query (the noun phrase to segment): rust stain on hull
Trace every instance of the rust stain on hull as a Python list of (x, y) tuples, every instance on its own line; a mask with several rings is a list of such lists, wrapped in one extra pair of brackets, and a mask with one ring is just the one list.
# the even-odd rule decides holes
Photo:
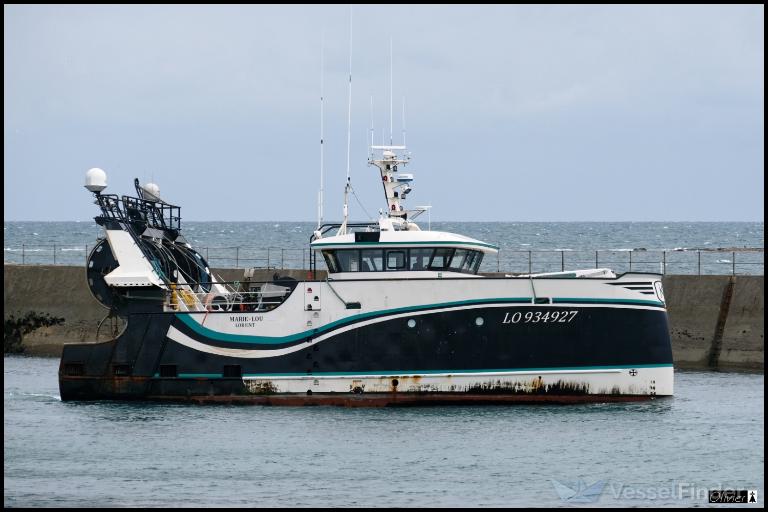
[(272, 381), (268, 380), (257, 380), (252, 380), (244, 381), (247, 392), (252, 394), (259, 395), (269, 395), (274, 394), (278, 392), (277, 388)]
[[(496, 394), (533, 395), (537, 395), (541, 394), (558, 396), (569, 395), (586, 395), (590, 392), (588, 383), (572, 382), (560, 380), (546, 385), (540, 376), (529, 382), (504, 382), (500, 380), (492, 381), (470, 385), (464, 390), (469, 393)], [(615, 388), (609, 396), (621, 394), (617, 388)]]
[[(291, 406), (310, 406), (323, 405), (353, 407), (373, 407), (441, 405), (524, 404), (569, 404), (644, 401), (659, 398), (654, 394), (622, 394), (618, 386), (606, 392), (590, 394), (588, 384), (560, 380), (546, 384), (538, 377), (527, 381), (507, 382), (492, 380), (461, 386), (451, 386), (449, 391), (438, 391), (435, 386), (422, 384), (421, 377), (399, 376), (388, 380), (381, 390), (365, 392), (362, 381), (353, 382), (348, 393), (319, 392), (295, 393), (280, 392), (274, 382), (266, 379), (246, 381), (244, 390), (235, 386), (227, 391), (219, 390), (218, 394), (212, 389), (186, 389), (186, 392), (152, 389), (151, 382), (156, 380), (148, 377), (118, 376), (104, 379), (81, 376), (68, 376), (61, 379), (62, 383), (68, 383), (67, 388), (61, 387), (63, 400), (94, 400), (105, 399), (178, 402), (205, 404), (241, 404)], [(207, 379), (189, 379), (197, 382)]]
[(370, 407), (443, 405), (471, 405), (528, 404), (565, 404), (644, 401), (653, 400), (660, 397), (645, 395), (580, 395), (558, 394), (483, 394), (461, 393), (430, 393), (420, 394), (382, 393), (354, 394), (314, 393), (310, 395), (297, 394), (293, 395), (269, 395), (189, 396), (149, 396), (148, 400), (210, 404), (274, 405), (279, 406), (322, 406)]

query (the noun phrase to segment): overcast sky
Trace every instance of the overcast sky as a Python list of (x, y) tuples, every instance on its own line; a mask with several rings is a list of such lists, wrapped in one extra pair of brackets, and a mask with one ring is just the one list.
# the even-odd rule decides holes
[[(477, 221), (763, 220), (764, 210), (764, 6), (504, 6), (353, 6), (352, 11), (353, 66), (352, 183), (371, 216), (385, 204), (376, 169), (366, 165), (371, 95), (374, 99), (375, 141), (389, 138), (389, 48), (392, 35), (394, 52), (394, 140), (402, 141), (402, 103), (405, 96), (407, 138), (415, 179), (409, 205), (433, 204), (432, 220)], [(110, 193), (133, 194), (132, 179), (155, 180), (168, 201), (180, 205), (185, 220), (315, 220), (319, 173), (320, 46), (325, 32), (326, 219), (341, 218), (346, 158), (346, 128), (349, 7), (341, 6), (4, 6), (4, 220), (83, 220), (98, 213), (83, 185), (86, 169), (99, 166), (107, 172)], [(353, 199), (350, 216), (357, 221), (368, 218)]]

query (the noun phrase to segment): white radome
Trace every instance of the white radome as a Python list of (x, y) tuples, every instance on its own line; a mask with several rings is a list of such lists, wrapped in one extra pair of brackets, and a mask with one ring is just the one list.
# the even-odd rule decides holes
[(105, 171), (99, 168), (92, 168), (86, 172), (86, 177), (85, 188), (92, 192), (100, 192), (107, 187), (107, 177)]
[(147, 198), (151, 200), (162, 202), (162, 200), (160, 197), (160, 187), (156, 184), (151, 182), (147, 183), (141, 187), (148, 197)]

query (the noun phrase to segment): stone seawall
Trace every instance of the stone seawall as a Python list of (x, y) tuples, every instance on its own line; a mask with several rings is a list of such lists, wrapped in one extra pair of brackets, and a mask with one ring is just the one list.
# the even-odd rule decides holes
[[(764, 370), (764, 276), (712, 276), (674, 275), (664, 277), (664, 286), (667, 302), (675, 365), (679, 368), (760, 371)], [(108, 312), (91, 295), (86, 286), (84, 267), (4, 264), (4, 318), (6, 323), (12, 314), (16, 319), (30, 312), (65, 319), (61, 325), (42, 326), (23, 337), (26, 354), (60, 356), (63, 343), (95, 341), (98, 326), (100, 340), (107, 340), (113, 330), (122, 327), (108, 319), (103, 321)], [(253, 277), (254, 281), (269, 281), (275, 272), (299, 279), (307, 278), (307, 270), (261, 270)], [(213, 271), (224, 280), (242, 280), (244, 269), (221, 269)]]

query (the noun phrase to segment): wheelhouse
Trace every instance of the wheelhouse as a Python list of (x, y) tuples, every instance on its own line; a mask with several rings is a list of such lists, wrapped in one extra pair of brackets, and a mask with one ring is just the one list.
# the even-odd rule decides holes
[[(371, 146), (370, 164), (379, 169), (387, 204), (386, 210), (381, 209), (378, 222), (360, 223), (348, 223), (347, 194), (349, 190), (349, 182), (345, 190), (344, 221), (340, 224), (325, 224), (319, 223), (310, 240), (312, 255), (310, 266), (316, 271), (318, 258), (322, 255), (332, 279), (431, 278), (477, 276), (485, 254), (497, 254), (497, 246), (457, 234), (437, 231), (422, 231), (414, 219), (429, 210), (432, 206), (417, 206), (411, 209), (404, 207), (405, 198), (412, 190), (413, 175), (399, 172), (398, 166), (408, 165), (410, 158), (404, 146)], [(374, 151), (382, 151), (380, 159), (374, 157)], [(325, 236), (333, 229), (337, 230), (335, 236)]]
[(393, 277), (391, 273), (408, 273), (397, 277), (438, 277), (451, 275), (458, 276), (477, 276), (485, 254), (494, 254), (499, 250), (494, 246), (468, 237), (446, 232), (411, 230), (371, 230), (376, 226), (366, 225), (369, 230), (328, 237), (313, 237), (311, 246), (317, 256), (322, 255), (329, 273), (336, 278), (353, 278), (362, 274), (367, 274), (364, 278)]
[(415, 271), (448, 271), (475, 275), (478, 271), (483, 258), (483, 251), (461, 248), (439, 247), (395, 247), (397, 248), (331, 249), (322, 250), (323, 257), (330, 273), (353, 272), (392, 272)]

